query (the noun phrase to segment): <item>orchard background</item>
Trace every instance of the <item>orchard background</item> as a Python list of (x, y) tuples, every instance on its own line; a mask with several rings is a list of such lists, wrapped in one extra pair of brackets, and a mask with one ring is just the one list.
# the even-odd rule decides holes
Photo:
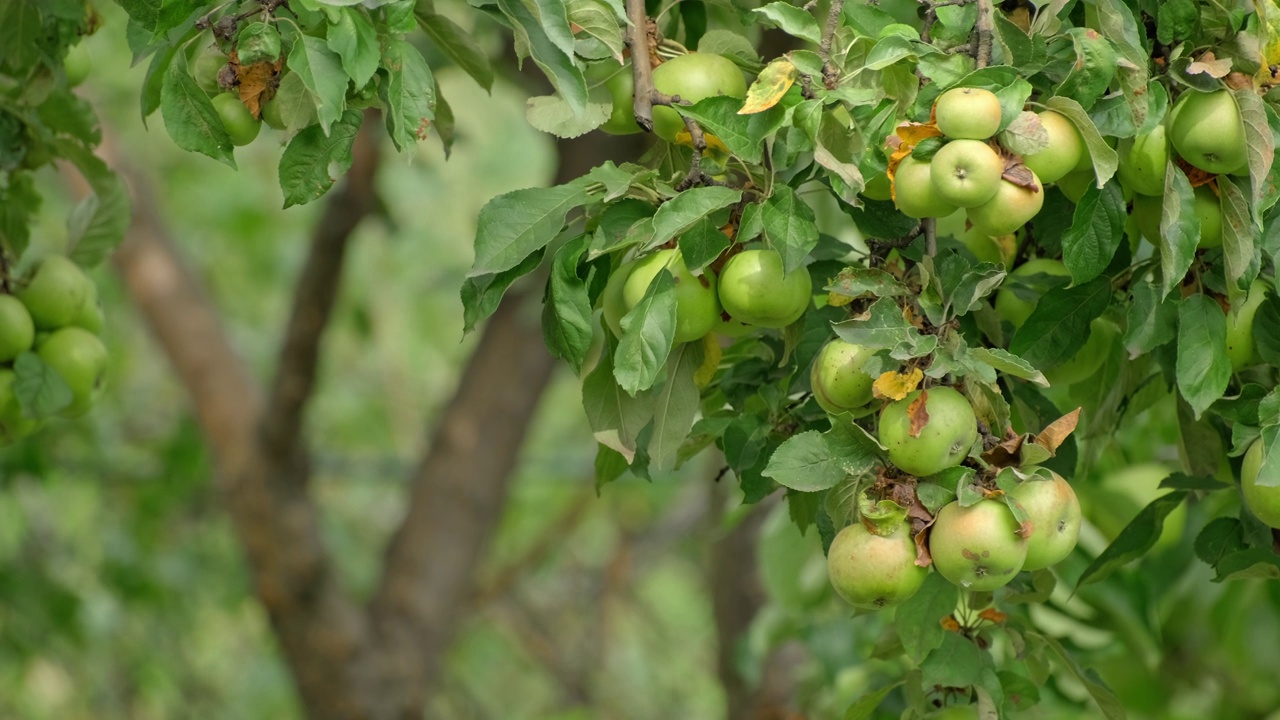
[(1275, 172), (1280, 5), (1257, 2), (750, 2), (319, 0), (0, 0), (0, 493), (0, 716), (27, 718), (1275, 718), (1280, 516), (1280, 301), (1272, 290), (1280, 247)]

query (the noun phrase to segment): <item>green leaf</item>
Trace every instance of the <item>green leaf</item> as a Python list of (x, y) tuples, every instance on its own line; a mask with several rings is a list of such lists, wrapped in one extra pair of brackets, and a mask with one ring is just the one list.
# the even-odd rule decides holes
[[(328, 133), (332, 124), (342, 118), (345, 108), (346, 92), (349, 80), (342, 66), (340, 57), (328, 48), (325, 40), (308, 35), (300, 35), (295, 41), (287, 60), (288, 67), (311, 93), (319, 121), (324, 131)], [(391, 61), (394, 50), (389, 46), (386, 62)], [(396, 43), (404, 41), (392, 41), (392, 47)]]
[(130, 225), (132, 205), (128, 190), (118, 176), (88, 148), (71, 140), (57, 139), (54, 144), (60, 155), (74, 164), (93, 191), (75, 207), (68, 219), (68, 237), (69, 257), (82, 267), (93, 268), (109, 255), (122, 241)]
[(561, 138), (575, 138), (585, 134), (603, 125), (609, 118), (612, 111), (612, 105), (608, 103), (589, 103), (586, 108), (586, 112), (575, 112), (561, 96), (557, 95), (530, 97), (526, 103), (526, 119), (534, 128)]
[(384, 106), (388, 132), (398, 150), (406, 153), (427, 137), (427, 131), (435, 116), (436, 94), (434, 78), (429, 67), (419, 51), (405, 40), (393, 39), (385, 43), (383, 54), (383, 66), (388, 74), (388, 81), (379, 89)]
[(618, 479), (627, 471), (629, 463), (627, 459), (619, 452), (603, 444), (598, 444), (596, 457), (594, 462), (596, 491), (598, 495), (605, 485)]
[(675, 278), (664, 268), (652, 281), (643, 297), (621, 320), (622, 335), (618, 347), (614, 373), (619, 385), (629, 394), (633, 396), (652, 387), (656, 381), (673, 346), (675, 333), (676, 315)]
[(536, 269), (540, 264), (544, 254), (544, 248), (540, 248), (526, 258), (515, 267), (501, 272), (469, 277), (464, 281), (461, 291), (461, 296), (464, 312), (464, 334), (470, 333), (478, 323), (489, 317), (497, 308), (506, 291), (515, 281)]
[(785, 440), (772, 455), (763, 473), (785, 487), (804, 492), (814, 492), (827, 489), (846, 479), (847, 474), (840, 460), (833, 452), (824, 435), (816, 431), (805, 431)]
[(917, 357), (932, 353), (937, 347), (937, 336), (923, 335), (904, 317), (902, 309), (892, 298), (880, 298), (862, 316), (834, 324), (833, 328), (838, 336), (848, 342), (876, 350), (895, 350), (901, 346), (906, 357)]
[(352, 148), (364, 116), (359, 111), (351, 110), (325, 134), (319, 125), (312, 125), (293, 137), (282, 154), (279, 166), (279, 180), (285, 201), (284, 208), (308, 203), (324, 195), (342, 174), (350, 168), (352, 161)]
[(973, 347), (969, 352), (973, 358), (990, 366), (1002, 373), (1028, 380), (1043, 387), (1048, 387), (1048, 383), (1043, 374), (1024, 359), (1001, 348), (995, 348)]
[(1205, 295), (1197, 293), (1184, 298), (1179, 307), (1179, 318), (1176, 371), (1177, 384), (1181, 393), (1193, 410), (1197, 419), (1215, 401), (1222, 397), (1230, 380), (1231, 366), (1225, 352), (1226, 336), (1226, 316), (1219, 304)]
[(1280, 579), (1280, 557), (1270, 548), (1252, 548), (1225, 555), (1215, 566), (1217, 574), (1213, 582), (1219, 582), (1238, 579)]
[(1257, 268), (1255, 264), (1255, 236), (1259, 233), (1252, 223), (1249, 199), (1236, 180), (1222, 174), (1217, 182), (1220, 193), (1220, 204), (1222, 216), (1222, 249), (1226, 275), (1228, 295), (1233, 305), (1243, 301)]
[(846, 709), (843, 720), (871, 720), (874, 716), (876, 710), (883, 702), (888, 695), (904, 683), (900, 682), (879, 689), (865, 695)]
[(669, 470), (676, 465), (678, 450), (688, 435), (698, 412), (700, 394), (694, 380), (695, 374), (702, 364), (704, 353), (702, 343), (693, 342), (682, 344), (674, 349), (667, 361), (667, 381), (655, 395), (653, 429), (648, 449), (653, 467), (659, 470)]
[(773, 193), (762, 205), (760, 214), (764, 236), (769, 245), (781, 254), (784, 264), (784, 273), (789, 273), (801, 267), (809, 253), (817, 244), (819, 236), (813, 209), (801, 199), (789, 185), (776, 185)]
[(943, 618), (955, 611), (959, 600), (959, 588), (945, 579), (939, 573), (933, 572), (928, 574), (919, 591), (896, 609), (894, 626), (908, 657), (918, 663), (941, 645), (947, 632), (940, 624)]
[(753, 65), (759, 62), (759, 56), (753, 44), (741, 34), (732, 30), (712, 29), (704, 34), (697, 45), (697, 51), (722, 55), (743, 63)]
[(1216, 566), (1226, 556), (1246, 548), (1240, 519), (1229, 517), (1219, 517), (1210, 521), (1195, 538), (1194, 547), (1197, 557), (1210, 566)]
[(731, 241), (709, 217), (703, 217), (680, 235), (678, 245), (682, 257), (688, 269), (692, 272), (702, 269), (718, 257), (729, 246)]
[(376, 29), (366, 14), (355, 8), (344, 8), (332, 15), (326, 38), (328, 48), (336, 53), (340, 58), (343, 69), (353, 82), (356, 88), (362, 88), (367, 84), (379, 67), (381, 55)]
[(1122, 704), (1105, 684), (1092, 673), (1087, 673), (1081, 669), (1074, 659), (1055, 638), (1035, 633), (1028, 633), (1028, 638), (1043, 644), (1048, 649), (1054, 661), (1084, 687), (1098, 706), (1106, 720), (1125, 720), (1127, 714)]
[(296, 133), (314, 124), (317, 120), (317, 116), (314, 97), (296, 73), (285, 73), (282, 78), (273, 101), (278, 106), (282, 120), (286, 127), (286, 133)]
[(1160, 289), (1153, 283), (1148, 281), (1138, 281), (1132, 284), (1132, 298), (1127, 311), (1127, 325), (1124, 343), (1131, 356), (1142, 355), (1176, 338), (1178, 310), (1179, 303), (1176, 299), (1164, 296)]
[(547, 245), (563, 228), (567, 213), (588, 202), (589, 196), (580, 184), (572, 183), (548, 188), (531, 188), (510, 192), (491, 199), (481, 210), (478, 218), (475, 245), (475, 259), (469, 277), (505, 271), (517, 265), (535, 251)]
[(767, 23), (780, 29), (787, 34), (806, 40), (815, 44), (819, 44), (821, 40), (821, 31), (817, 21), (812, 15), (801, 8), (784, 1), (777, 1), (766, 4), (762, 7), (752, 9), (752, 13), (756, 13), (764, 18)]
[(1077, 588), (1101, 581), (1117, 569), (1144, 555), (1154, 547), (1163, 530), (1165, 519), (1189, 496), (1187, 491), (1174, 491), (1158, 497), (1140, 511), (1115, 539), (1086, 569), (1080, 577)]
[(844, 268), (824, 289), (829, 292), (846, 297), (857, 298), (869, 296), (880, 298), (908, 295), (912, 292), (891, 274), (881, 269), (855, 266)]
[[(30, 65), (39, 59), (42, 51), (37, 39), (42, 36), (42, 26), (40, 0), (11, 0), (0, 4), (0, 46), (6, 50), (5, 64), (12, 64), (18, 67)], [(132, 15), (130, 9), (134, 4), (143, 5), (142, 0), (123, 0), (120, 4)], [(134, 8), (141, 14), (148, 8), (145, 7)]]
[(254, 22), (244, 26), (237, 37), (236, 46), (238, 63), (242, 66), (248, 66), (263, 62), (274, 62), (280, 58), (281, 52), (281, 38), (275, 27), (264, 22)]
[(759, 113), (739, 115), (738, 111), (743, 107), (743, 100), (726, 96), (712, 96), (692, 105), (681, 105), (677, 109), (680, 114), (695, 119), (704, 130), (722, 141), (734, 155), (750, 163), (758, 163), (762, 160), (766, 138), (774, 134), (782, 125), (786, 117), (786, 109), (780, 105)]
[[(1273, 166), (1276, 151), (1275, 138), (1267, 118), (1267, 108), (1262, 97), (1256, 92), (1249, 88), (1233, 92), (1244, 124), (1247, 158), (1252, 190), (1249, 206), (1260, 209), (1267, 186), (1274, 183)], [(1254, 218), (1254, 231), (1249, 236), (1255, 235), (1261, 228), (1261, 216)]]
[[(585, 111), (588, 100), (586, 80), (581, 71), (573, 61), (573, 41), (563, 3), (556, 0), (542, 0), (539, 11), (544, 19), (539, 19), (522, 0), (496, 0), (502, 11), (513, 23), (518, 45), (525, 48), (560, 94), (577, 113)], [(560, 16), (555, 12), (557, 6)]]
[(1108, 277), (1099, 277), (1084, 284), (1066, 288), (1056, 288), (1049, 291), (1040, 299), (1032, 313), (1015, 334), (1010, 344), (1009, 350), (1042, 370), (1054, 367), (1070, 359), (1087, 340), (1091, 322), (1105, 311), (1111, 300), (1111, 286)]
[(1274, 366), (1280, 366), (1280, 296), (1271, 294), (1260, 304), (1254, 318), (1253, 330), (1255, 343), (1258, 353), (1267, 364)]
[(636, 458), (637, 438), (653, 416), (653, 393), (642, 392), (633, 396), (623, 391), (616, 381), (614, 367), (615, 344), (610, 340), (602, 351), (600, 360), (596, 367), (583, 381), (582, 393), (584, 410), (596, 440), (603, 445), (621, 454), (629, 464)]
[(167, 72), (175, 56), (181, 48), (180, 44), (172, 44), (153, 55), (142, 84), (140, 98), (140, 108), (144, 127), (147, 118), (160, 108), (162, 99), (163, 85), (167, 77)]
[(1115, 46), (1118, 59), (1116, 76), (1130, 110), (1134, 127), (1143, 127), (1147, 121), (1150, 55), (1147, 49), (1145, 28), (1140, 27), (1130, 7), (1121, 0), (1095, 0), (1093, 4), (1096, 11), (1098, 31)]
[(544, 341), (553, 356), (567, 361), (578, 375), (591, 344), (594, 331), (593, 312), (589, 296), (587, 281), (579, 275), (579, 263), (586, 250), (589, 236), (583, 234), (561, 246), (554, 256), (543, 307), (542, 322)]
[(1071, 226), (1062, 237), (1063, 260), (1075, 283), (1087, 282), (1102, 273), (1110, 263), (1124, 236), (1124, 227), (1127, 216), (1126, 203), (1119, 183), (1112, 180), (1100, 189), (1092, 185), (1088, 187), (1076, 206)]
[(160, 108), (167, 132), (179, 148), (191, 152), (198, 152), (235, 168), (233, 145), (225, 127), (206, 93), (195, 82), (187, 68), (185, 56), (179, 53), (166, 72), (161, 91)]
[(440, 50), (469, 75), (483, 88), (491, 90), (494, 79), (494, 73), (488, 56), (479, 46), (471, 34), (447, 17), (436, 13), (431, 0), (418, 0), (415, 6), (415, 15), (419, 25), (427, 36)]
[(1156, 37), (1162, 44), (1170, 46), (1189, 38), (1196, 28), (1199, 18), (1199, 11), (1194, 0), (1168, 0), (1159, 4), (1157, 10), (1157, 30)]
[(925, 687), (941, 686), (950, 687), (967, 687), (973, 685), (979, 681), (983, 664), (981, 652), (975, 642), (956, 633), (944, 632), (941, 643), (919, 664)]
[(568, 19), (578, 36), (593, 39), (608, 50), (608, 55), (621, 62), (623, 58), (623, 50), (624, 44), (622, 26), (622, 20), (609, 4), (600, 0), (568, 0)]
[(1064, 116), (1071, 121), (1081, 135), (1092, 162), (1098, 186), (1104, 186), (1114, 175), (1118, 167), (1118, 154), (1104, 140), (1093, 121), (1079, 102), (1068, 97), (1056, 96), (1045, 101), (1046, 106)]
[(1076, 59), (1069, 74), (1055, 90), (1056, 94), (1074, 99), (1086, 110), (1092, 108), (1094, 104), (1106, 91), (1116, 73), (1117, 67), (1116, 51), (1106, 37), (1093, 30), (1084, 28), (1071, 28), (1068, 33), (1074, 45), (1076, 55)]
[(653, 217), (653, 236), (645, 245), (649, 248), (659, 246), (679, 235), (710, 214), (741, 201), (742, 190), (720, 186), (695, 187), (680, 193), (660, 206)]
[(75, 397), (69, 385), (53, 368), (49, 366), (34, 352), (27, 351), (18, 355), (14, 362), (14, 378), (12, 388), (25, 416), (34, 419), (47, 418), (70, 406)]
[(1182, 282), (1194, 259), (1200, 236), (1200, 222), (1195, 210), (1194, 192), (1187, 177), (1170, 156), (1167, 166), (1160, 230), (1160, 251), (1162, 278), (1162, 297), (1167, 295)]

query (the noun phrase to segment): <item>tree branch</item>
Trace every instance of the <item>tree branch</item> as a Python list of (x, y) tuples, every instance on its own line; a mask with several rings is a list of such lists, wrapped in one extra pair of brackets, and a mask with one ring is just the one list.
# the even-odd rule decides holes
[(301, 451), (300, 434), (306, 403), (313, 394), (322, 335), (329, 322), (337, 294), (349, 239), (357, 227), (377, 206), (375, 179), (379, 163), (377, 112), (368, 111), (353, 148), (353, 163), (344, 183), (329, 197), (323, 214), (315, 227), (310, 250), (295, 288), (290, 318), (279, 353), (275, 376), (260, 423), (263, 452), (266, 457), (291, 463)]
[(992, 60), (994, 25), (994, 5), (993, 0), (976, 0), (977, 6), (977, 16), (975, 24), (976, 47), (974, 56), (977, 68), (986, 68)]
[(824, 27), (820, 45), (820, 54), (823, 61), (823, 77), (825, 87), (829, 90), (834, 90), (838, 83), (839, 75), (831, 60), (831, 50), (835, 32), (842, 16), (844, 0), (832, 0)]
[(644, 0), (627, 0), (625, 4), (628, 22), (626, 28), (625, 41), (631, 53), (633, 80), (633, 111), (636, 123), (646, 132), (652, 132), (653, 127), (652, 112), (652, 99), (655, 93), (652, 77), (652, 60), (650, 42), (650, 22), (646, 12)]

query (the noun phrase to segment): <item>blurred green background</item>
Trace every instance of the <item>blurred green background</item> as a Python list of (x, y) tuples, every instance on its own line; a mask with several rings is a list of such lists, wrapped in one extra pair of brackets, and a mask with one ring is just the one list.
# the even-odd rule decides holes
[[(716, 458), (698, 458), (676, 475), (616, 482), (597, 497), (592, 483), (594, 448), (571, 372), (561, 367), (533, 424), (498, 536), (479, 574), (482, 592), (449, 660), (447, 679), (425, 715), (445, 719), (542, 720), (724, 718), (727, 700), (718, 653), (752, 685), (782, 672), (787, 704), (810, 718), (839, 718), (850, 702), (896, 677), (902, 665), (883, 617), (853, 617), (829, 592), (817, 533), (801, 536), (776, 503), (749, 512), (736, 508), (732, 478), (714, 484)], [(95, 272), (106, 305), (113, 362), (110, 392), (81, 422), (52, 424), (0, 458), (0, 718), (42, 719), (299, 718), (300, 711), (211, 480), (210, 461), (184, 394), (108, 266)], [(463, 339), (458, 289), (470, 263), (476, 213), (494, 194), (552, 181), (557, 145), (524, 123), (525, 80), (512, 69), (489, 95), (454, 69), (443, 68), (437, 78), (458, 119), (458, 140), (448, 161), (436, 139), (425, 143), (412, 162), (388, 155), (377, 182), (388, 217), (361, 225), (350, 257), (307, 431), (318, 449), (315, 488), (330, 546), (350, 588), (364, 596), (376, 581), (381, 549), (403, 512), (408, 472), (453, 388), (475, 338)], [(1191, 539), (1207, 518), (1231, 509), (1194, 507), (1155, 557), (1071, 598), (1066, 582), (1035, 619), (1051, 634), (1064, 638), (1113, 685), (1135, 718), (1265, 718), (1280, 702), (1272, 670), (1280, 664), (1279, 590), (1258, 580), (1214, 586), (1208, 568), (1192, 559)], [(105, 29), (88, 40), (96, 67), (84, 90), (116, 137), (118, 154), (153, 181), (172, 235), (221, 308), (228, 331), (255, 372), (268, 376), (292, 287), (321, 204), (284, 211), (275, 172), (281, 145), (269, 136), (238, 152), (239, 172), (172, 146), (155, 115), (144, 128), (136, 107), (145, 67), (130, 68), (121, 14), (107, 5)], [(1122, 433), (1105, 441), (1099, 463), (1073, 480), (1086, 500), (1124, 465), (1146, 463), (1152, 480), (1108, 480), (1129, 489), (1155, 482), (1177, 462), (1174, 414), (1166, 402), (1127, 420)], [(713, 566), (732, 573), (760, 571), (762, 608), (745, 636), (721, 639), (717, 633)], [(1057, 679), (1043, 690), (1047, 704), (1027, 717), (1092, 717), (1079, 684)], [(58, 247), (69, 207), (57, 175), (48, 172), (38, 240)], [(1115, 528), (1085, 530), (1085, 552), (1097, 553)], [(743, 521), (763, 534), (759, 559), (752, 534), (731, 532)], [(1078, 575), (1088, 558), (1078, 555), (1065, 573)]]

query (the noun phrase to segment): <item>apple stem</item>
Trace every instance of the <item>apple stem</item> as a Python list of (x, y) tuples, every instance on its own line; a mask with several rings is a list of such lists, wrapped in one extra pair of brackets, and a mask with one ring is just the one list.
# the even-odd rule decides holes
[(839, 25), (845, 0), (832, 0), (827, 16), (820, 44), (820, 55), (823, 61), (823, 76), (824, 86), (829, 90), (834, 90), (838, 83), (839, 73), (831, 61), (831, 49), (836, 29)]

